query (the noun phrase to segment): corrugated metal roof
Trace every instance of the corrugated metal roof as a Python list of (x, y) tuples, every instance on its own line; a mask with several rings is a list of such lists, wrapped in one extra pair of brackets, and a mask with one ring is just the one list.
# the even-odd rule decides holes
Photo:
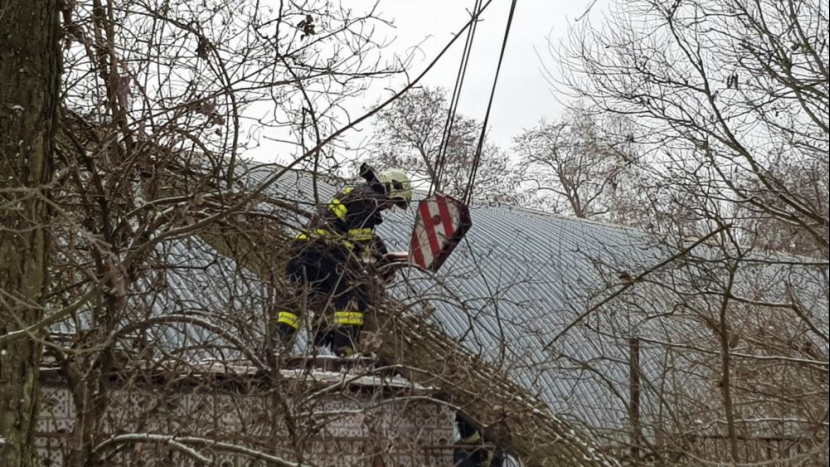
[[(640, 322), (627, 316), (624, 309), (605, 309), (571, 331), (547, 351), (545, 346), (608, 290), (606, 274), (621, 271), (640, 272), (664, 259), (668, 250), (658, 240), (634, 230), (546, 214), (515, 207), (477, 204), (471, 210), (474, 227), (437, 276), (432, 277), (414, 270), (403, 273), (391, 292), (402, 302), (413, 304), (427, 299), (434, 311), (430, 319), (473, 351), (510, 374), (518, 382), (541, 397), (554, 411), (595, 427), (612, 428), (625, 424), (628, 416), (625, 399), (628, 391), (628, 333), (662, 338), (698, 332), (694, 323), (681, 320)], [(238, 266), (196, 238), (168, 242), (157, 251), (167, 263), (179, 265), (162, 273), (169, 289), (160, 295), (138, 294), (130, 299), (137, 314), (149, 309), (156, 316), (200, 310), (221, 310), (224, 322), (216, 324), (232, 326), (234, 320), (247, 326), (236, 327), (256, 333), (268, 300), (258, 280), (245, 272), (241, 281)], [(240, 357), (221, 338), (197, 326), (178, 324), (153, 327), (149, 336), (171, 348), (212, 342), (217, 347), (190, 355), (195, 359)], [(311, 178), (304, 173), (290, 172), (269, 189), (269, 195), (296, 203), (297, 207), (310, 210), (313, 205)], [(379, 231), (392, 250), (407, 250), (415, 211), (390, 211)], [(617, 301), (615, 307), (625, 308), (625, 300), (640, 301), (662, 313), (677, 305), (670, 298), (646, 292)], [(644, 371), (659, 375), (662, 354), (644, 343)], [(272, 173), (268, 167), (243, 173), (243, 182), (254, 187)], [(813, 306), (827, 330), (827, 303), (819, 292)], [(320, 199), (328, 200), (335, 192), (333, 184), (319, 180)], [(758, 274), (753, 280), (775, 282), (775, 275)], [(251, 343), (262, 342), (261, 334), (239, 337)], [(614, 326), (614, 335), (601, 332), (602, 327)], [(63, 324), (59, 331), (71, 331), (73, 327)], [(803, 284), (810, 291), (821, 285)], [(682, 272), (676, 281), (689, 280)], [(827, 352), (826, 341), (818, 344)]]
[[(700, 334), (699, 324), (683, 318), (647, 321), (626, 315), (627, 310), (607, 308), (573, 329), (547, 352), (545, 346), (599, 298), (608, 295), (609, 274), (627, 270), (634, 276), (671, 256), (671, 251), (661, 240), (635, 230), (553, 215), (510, 206), (476, 205), (471, 208), (473, 229), (435, 278), (410, 269), (391, 292), (402, 302), (414, 304), (429, 296), (434, 312), (430, 318), (476, 353), (508, 371), (513, 378), (538, 395), (555, 410), (595, 427), (612, 428), (627, 423), (629, 335), (662, 340)], [(389, 211), (378, 231), (392, 250), (408, 250), (415, 209)], [(627, 299), (635, 306), (654, 309), (653, 316), (675, 309), (681, 300), (646, 284), (637, 293), (615, 302), (614, 307), (624, 308)], [(310, 175), (294, 173), (272, 189), (272, 196), (303, 200), (300, 205), (312, 205)], [(748, 273), (740, 282), (748, 290), (766, 290), (772, 296), (783, 293), (779, 274), (794, 274), (765, 267), (764, 274)], [(644, 342), (643, 363), (645, 374), (659, 375), (664, 364), (663, 353)], [(827, 304), (820, 293), (811, 293), (817, 300), (810, 304), (817, 312), (819, 320), (827, 329)], [(680, 267), (665, 274), (665, 281), (689, 281), (689, 273)], [(331, 184), (318, 180), (319, 197), (327, 201), (336, 191)], [(262, 182), (268, 171), (252, 171), (250, 183)], [(615, 325), (615, 336), (598, 331)], [(815, 292), (817, 284), (802, 286)], [(696, 371), (689, 365), (688, 376)], [(689, 387), (697, 383), (690, 377)], [(818, 342), (826, 351), (826, 342)], [(808, 278), (794, 282), (810, 282)]]
[[(621, 361), (628, 358), (616, 344), (587, 335), (580, 328), (569, 334), (553, 352), (542, 351), (543, 347), (582, 312), (591, 294), (601, 283), (598, 273), (591, 265), (591, 260), (609, 249), (626, 251), (632, 266), (646, 259), (658, 260), (655, 246), (647, 236), (628, 229), (611, 227), (507, 206), (476, 205), (471, 208), (473, 228), (436, 278), (410, 269), (393, 289), (394, 295), (404, 303), (420, 302), (425, 297), (434, 297), (430, 304), (436, 309), (431, 319), (473, 351), (498, 364), (528, 389), (539, 395), (557, 412), (571, 415), (594, 426), (612, 427), (628, 417), (625, 405), (606, 389), (579, 371), (562, 372), (562, 353), (575, 361), (590, 361), (601, 358)], [(386, 221), (378, 229), (391, 250), (408, 250), (415, 210), (406, 211), (394, 210), (385, 214)], [(299, 193), (305, 197), (312, 192), (308, 176), (295, 173), (272, 189), (272, 195), (292, 199)], [(626, 387), (628, 379), (627, 368), (619, 365), (605, 365), (603, 377)], [(327, 199), (335, 193), (335, 188), (321, 180), (317, 182), (321, 198)], [(252, 183), (262, 182), (268, 172), (252, 172)]]

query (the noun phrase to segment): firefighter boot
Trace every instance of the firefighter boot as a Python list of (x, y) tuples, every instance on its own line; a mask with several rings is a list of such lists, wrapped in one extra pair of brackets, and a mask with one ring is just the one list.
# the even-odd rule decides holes
[(277, 339), (276, 340), (278, 347), (282, 349), (290, 349), (294, 342), (295, 336), (299, 327), (299, 319), (295, 314), (288, 312), (280, 312), (278, 316), (275, 331)]
[(361, 327), (354, 325), (348, 325), (346, 326), (340, 326), (331, 333), (331, 338), (330, 347), (333, 353), (339, 357), (351, 357), (357, 353), (356, 349), (360, 336)]

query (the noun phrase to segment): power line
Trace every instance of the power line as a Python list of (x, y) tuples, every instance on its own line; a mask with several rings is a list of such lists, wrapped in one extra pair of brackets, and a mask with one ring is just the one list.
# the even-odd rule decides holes
[(512, 25), (518, 0), (513, 0), (501, 50), (499, 61), (483, 126), (473, 163), (468, 184), (463, 200), (466, 205), (472, 201), (473, 189), (479, 167), (488, 124), (491, 113), (498, 82)]
[(443, 176), (446, 160), (448, 147), (450, 142), (453, 127), (457, 114), (457, 109), (460, 102), (460, 97), (463, 87), (469, 63), (480, 15), (482, 11), (482, 6), (483, 0), (476, 0), (472, 13), (473, 19), (473, 23), (468, 31), (467, 37), (449, 107), (448, 111), (448, 115), (442, 135), (442, 139), (439, 148), (436, 164), (434, 178), (431, 183), (429, 193), (431, 196), (434, 186), (436, 191), (440, 190), (440, 182)]

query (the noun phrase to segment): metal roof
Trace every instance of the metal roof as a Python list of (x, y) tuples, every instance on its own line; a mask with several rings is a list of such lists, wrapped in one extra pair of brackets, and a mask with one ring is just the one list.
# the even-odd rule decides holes
[[(404, 303), (415, 303), (429, 297), (434, 311), (430, 319), (473, 351), (494, 363), (549, 404), (554, 411), (598, 427), (614, 427), (627, 418), (626, 406), (605, 388), (579, 370), (562, 372), (562, 355), (581, 361), (600, 359), (627, 360), (627, 355), (616, 343), (590, 336), (581, 328), (575, 329), (551, 351), (542, 350), (552, 338), (574, 320), (602, 282), (591, 260), (609, 250), (624, 250), (632, 266), (648, 259), (656, 260), (660, 257), (649, 237), (635, 231), (547, 214), (510, 206), (476, 205), (471, 207), (473, 228), (435, 278), (410, 269), (394, 287), (393, 294)], [(391, 250), (408, 250), (415, 210), (403, 211), (396, 209), (384, 214), (385, 221), (378, 230)], [(312, 189), (309, 174), (291, 173), (271, 190), (273, 196), (298, 200), (298, 207), (310, 206)], [(603, 377), (627, 388), (628, 369), (619, 365), (606, 365)], [(335, 186), (318, 179), (320, 198), (326, 200), (336, 193)], [(249, 183), (253, 186), (265, 180), (268, 170), (251, 172)]]
[[(412, 269), (402, 274), (391, 292), (403, 303), (421, 303), (426, 297), (434, 311), (429, 318), (473, 351), (510, 374), (517, 381), (542, 398), (556, 412), (596, 428), (611, 429), (625, 425), (628, 418), (627, 401), (629, 382), (629, 337), (642, 337), (644, 377), (663, 374), (663, 353), (647, 340), (676, 342), (702, 332), (699, 324), (680, 315), (667, 319), (653, 319), (684, 304), (689, 306), (689, 297), (669, 294), (652, 283), (637, 287), (574, 328), (547, 350), (550, 341), (594, 304), (610, 294), (619, 282), (618, 272), (628, 272), (634, 276), (658, 264), (676, 252), (661, 239), (628, 228), (538, 212), (513, 206), (478, 204), (471, 207), (473, 228), (439, 273), (433, 277)], [(819, 325), (828, 326), (828, 303), (815, 276), (796, 270), (760, 264), (758, 272), (749, 270), (739, 279), (739, 286), (749, 292), (765, 291), (770, 302), (784, 295), (782, 275), (792, 284), (799, 284), (814, 300), (806, 305), (816, 312)], [(408, 251), (415, 210), (402, 211), (397, 209), (385, 213), (379, 232), (391, 250)], [(311, 206), (311, 175), (293, 172), (271, 189), (271, 195), (300, 200), (298, 206)], [(661, 279), (687, 289), (692, 274), (682, 264), (663, 273)], [(687, 387), (705, 390), (692, 364), (671, 369), (689, 378)], [(334, 185), (318, 179), (319, 197), (325, 201), (335, 194)], [(268, 169), (251, 171), (248, 182), (254, 186), (270, 173)], [(827, 354), (827, 342), (815, 342)], [(613, 326), (614, 334), (601, 331)], [(645, 315), (631, 309), (647, 309)]]
[[(477, 204), (471, 208), (473, 229), (436, 277), (413, 270), (401, 274), (392, 292), (402, 303), (430, 302), (430, 320), (548, 403), (552, 410), (595, 428), (615, 428), (627, 423), (626, 397), (629, 379), (627, 334), (658, 338), (697, 332), (692, 322), (638, 321), (625, 313), (625, 299), (594, 315), (545, 351), (547, 344), (599, 298), (607, 294), (608, 275), (624, 270), (636, 274), (666, 258), (667, 248), (657, 239), (630, 229), (562, 217), (509, 206)], [(236, 336), (248, 343), (262, 342), (260, 319), (270, 300), (257, 279), (195, 237), (166, 243), (156, 251), (166, 263), (180, 266), (160, 272), (154, 278), (165, 281), (169, 289), (160, 295), (140, 292), (130, 298), (132, 312), (160, 316), (222, 310), (224, 327), (236, 322), (251, 335)], [(175, 349), (194, 344), (215, 343), (216, 347), (191, 354), (192, 361), (241, 357), (224, 345), (222, 337), (188, 323), (158, 325), (150, 329), (148, 337)], [(269, 195), (296, 203), (302, 209), (313, 207), (311, 176), (291, 171), (269, 189)], [(408, 250), (414, 210), (389, 212), (379, 230), (392, 250)], [(660, 313), (676, 306), (671, 297), (644, 293), (623, 298), (646, 303)], [(254, 187), (272, 173), (273, 166), (243, 173), (243, 183)], [(644, 345), (644, 371), (659, 371), (661, 353)], [(827, 303), (818, 292), (814, 307), (827, 330)], [(320, 199), (328, 200), (335, 192), (334, 184), (319, 180)], [(754, 281), (774, 281), (775, 275), (759, 274)], [(57, 330), (70, 333), (75, 326), (63, 322)], [(613, 335), (600, 331), (610, 324), (616, 329)], [(136, 289), (152, 290), (147, 283)]]

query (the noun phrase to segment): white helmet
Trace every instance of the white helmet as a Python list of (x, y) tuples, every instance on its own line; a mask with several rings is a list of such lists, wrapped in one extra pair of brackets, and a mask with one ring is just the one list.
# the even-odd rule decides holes
[(389, 199), (394, 200), (399, 207), (406, 208), (412, 199), (412, 186), (409, 178), (403, 170), (399, 169), (390, 169), (379, 174), (378, 181), (384, 186), (387, 195)]

